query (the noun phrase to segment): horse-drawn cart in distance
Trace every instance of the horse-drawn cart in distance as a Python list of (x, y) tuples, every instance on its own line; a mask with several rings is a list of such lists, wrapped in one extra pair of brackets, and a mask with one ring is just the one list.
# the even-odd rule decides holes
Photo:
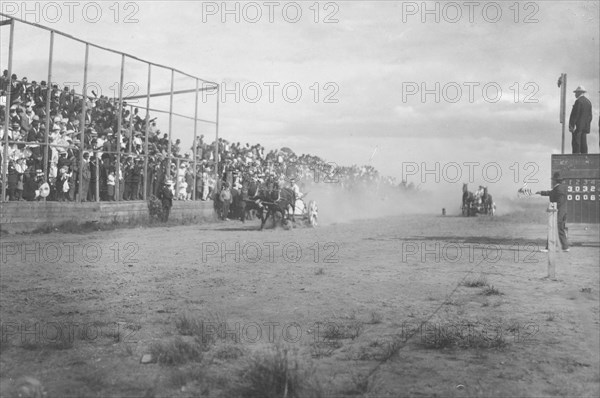
[(463, 191), (461, 208), (463, 216), (474, 216), (480, 214), (489, 215), (494, 216), (496, 211), (496, 206), (491, 195), (488, 192), (487, 187), (480, 186), (478, 190), (475, 193), (468, 191), (468, 185), (463, 183)]

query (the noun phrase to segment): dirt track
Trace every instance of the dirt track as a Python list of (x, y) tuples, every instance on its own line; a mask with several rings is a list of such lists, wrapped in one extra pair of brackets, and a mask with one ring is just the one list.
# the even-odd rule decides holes
[[(257, 224), (225, 223), (211, 225), (129, 229), (80, 235), (59, 234), (3, 237), (1, 296), (2, 337), (0, 393), (7, 396), (20, 376), (32, 376), (43, 382), (49, 397), (102, 396), (226, 396), (228, 380), (245, 357), (278, 341), (294, 351), (304, 367), (312, 366), (323, 390), (331, 396), (597, 396), (600, 390), (599, 226), (570, 225), (571, 253), (557, 253), (557, 281), (546, 280), (546, 254), (534, 251), (544, 244), (545, 223), (526, 223), (518, 216), (501, 216), (494, 219), (408, 215), (389, 218), (298, 229), (255, 231)], [(190, 364), (174, 367), (139, 361), (153, 343), (177, 336), (176, 323), (183, 315), (216, 322), (226, 321), (229, 335), (217, 337), (216, 347), (239, 347), (242, 357), (227, 359), (209, 352), (201, 366), (207, 374), (200, 380), (173, 382), (177, 372), (197, 365)], [(484, 295), (485, 287), (467, 287), (463, 283), (482, 278), (500, 294)], [(59, 328), (65, 336), (74, 329), (72, 344), (61, 347), (53, 343)], [(22, 260), (23, 243), (32, 251)], [(67, 248), (73, 242), (72, 258)], [(370, 375), (369, 383), (359, 383)]]

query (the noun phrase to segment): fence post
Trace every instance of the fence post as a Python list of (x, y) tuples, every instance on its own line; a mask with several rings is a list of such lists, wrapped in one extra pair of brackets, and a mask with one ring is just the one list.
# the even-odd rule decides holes
[[(10, 24), (9, 48), (8, 57), (8, 83), (6, 97), (4, 133), (4, 146), (2, 156), (2, 175), (1, 202), (7, 201), (6, 196), (7, 192), (9, 161), (8, 157), (9, 151), (9, 129), (12, 127), (10, 121), (10, 110), (12, 99), (12, 67), (13, 55), (14, 33), (14, 19), (10, 19)], [(11, 139), (16, 141), (15, 137), (12, 135)]]
[[(87, 105), (87, 79), (88, 71), (89, 49), (89, 44), (86, 44), (85, 48), (84, 71), (82, 95), (82, 113), (80, 123), (80, 132), (79, 162), (78, 177), (77, 202), (87, 201), (87, 191), (85, 199), (82, 196), (82, 190), (81, 190), (83, 179), (83, 153), (85, 149), (85, 136)], [(88, 179), (88, 191), (89, 189), (89, 181)]]
[(558, 238), (557, 233), (557, 210), (556, 203), (552, 202), (549, 205), (547, 210), (548, 214), (548, 278), (552, 280), (556, 280), (555, 273), (555, 256), (557, 245)]

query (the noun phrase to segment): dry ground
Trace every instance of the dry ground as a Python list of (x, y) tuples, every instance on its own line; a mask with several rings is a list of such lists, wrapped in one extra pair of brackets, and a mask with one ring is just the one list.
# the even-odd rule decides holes
[[(44, 385), (48, 397), (118, 397), (347, 396), (386, 397), (409, 396), (472, 397), (527, 396), (597, 396), (600, 391), (599, 342), (599, 227), (570, 224), (571, 253), (557, 253), (557, 282), (546, 279), (546, 254), (535, 251), (545, 242), (544, 213), (528, 219), (523, 214), (500, 216), (493, 219), (410, 215), (326, 225), (313, 229), (255, 231), (257, 224), (225, 223), (220, 224), (129, 229), (81, 234), (2, 236), (0, 394), (10, 397), (20, 376), (34, 377)], [(148, 364), (139, 363), (144, 354), (151, 354)], [(23, 249), (31, 250), (24, 259)]]

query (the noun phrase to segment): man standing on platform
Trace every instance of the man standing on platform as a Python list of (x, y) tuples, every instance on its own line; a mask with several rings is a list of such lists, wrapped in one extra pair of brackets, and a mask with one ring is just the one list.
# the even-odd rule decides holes
[[(557, 221), (558, 233), (562, 249), (565, 252), (569, 252), (569, 246), (567, 236), (567, 226), (566, 228), (567, 212), (566, 206), (567, 202), (567, 186), (563, 183), (559, 173), (555, 172), (552, 179), (554, 185), (551, 191), (539, 191), (535, 193), (544, 196), (549, 196), (550, 202), (557, 204)], [(543, 252), (548, 252), (548, 243), (547, 241), (546, 248), (541, 250)]]
[(588, 154), (587, 139), (586, 135), (590, 133), (590, 129), (592, 118), (592, 106), (590, 100), (585, 95), (586, 91), (583, 86), (578, 86), (574, 91), (576, 98), (576, 100), (573, 106), (569, 121), (569, 130), (572, 134), (572, 154)]

